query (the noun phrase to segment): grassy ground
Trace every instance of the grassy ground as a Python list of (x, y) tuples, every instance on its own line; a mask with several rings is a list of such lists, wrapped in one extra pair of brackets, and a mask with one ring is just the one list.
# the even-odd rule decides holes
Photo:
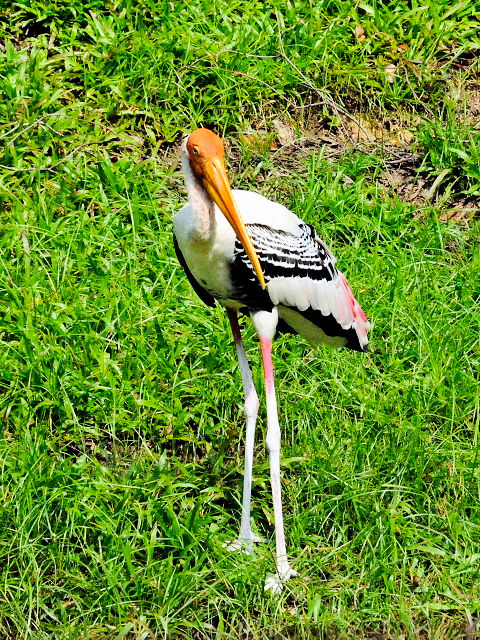
[[(82, 6), (53, 0), (0, 2), (0, 135), (3, 145), (0, 161), (1, 232), (0, 241), (0, 462), (0, 637), (16, 639), (277, 638), (374, 638), (473, 639), (479, 636), (480, 584), (479, 218), (480, 164), (479, 2), (246, 2), (85, 1)], [(224, 312), (204, 308), (191, 290), (173, 255), (170, 218), (185, 199), (174, 147), (189, 130), (203, 123), (229, 139), (232, 182), (278, 199), (315, 225), (332, 247), (373, 324), (369, 355), (309, 349), (300, 339), (279, 338), (275, 356), (283, 440), (283, 483), (287, 537), (293, 564), (300, 574), (277, 599), (263, 593), (264, 577), (273, 567), (272, 512), (261, 415), (254, 473), (254, 515), (258, 532), (266, 538), (255, 559), (228, 553), (221, 544), (237, 535), (241, 494), (243, 416), (239, 374)], [(247, 343), (261, 388), (260, 362), (252, 330), (246, 327)]]

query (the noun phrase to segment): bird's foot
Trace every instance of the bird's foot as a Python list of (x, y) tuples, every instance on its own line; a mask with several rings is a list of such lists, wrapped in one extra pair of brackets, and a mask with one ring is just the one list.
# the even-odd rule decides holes
[(252, 534), (251, 538), (245, 538), (239, 537), (237, 540), (226, 542), (222, 545), (229, 551), (240, 551), (248, 555), (254, 555), (254, 543), (260, 543), (264, 542), (264, 539), (258, 536)]
[(274, 595), (280, 594), (283, 589), (284, 583), (288, 581), (289, 579), (298, 575), (298, 572), (291, 568), (287, 562), (278, 567), (276, 574), (267, 574), (265, 582), (264, 590), (268, 591)]

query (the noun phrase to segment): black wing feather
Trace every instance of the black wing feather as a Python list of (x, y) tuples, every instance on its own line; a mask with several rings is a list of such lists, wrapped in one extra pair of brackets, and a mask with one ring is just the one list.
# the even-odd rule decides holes
[[(330, 281), (337, 277), (338, 272), (334, 264), (335, 260), (329, 250), (320, 239), (312, 226), (302, 223), (299, 227), (300, 234), (294, 234), (284, 231), (273, 229), (265, 225), (255, 224), (246, 224), (247, 228), (261, 263), (266, 281), (279, 277), (308, 277), (314, 280), (323, 280)], [(237, 241), (235, 247), (236, 256), (240, 254), (242, 259), (251, 267), (249, 259), (246, 255), (241, 244)]]

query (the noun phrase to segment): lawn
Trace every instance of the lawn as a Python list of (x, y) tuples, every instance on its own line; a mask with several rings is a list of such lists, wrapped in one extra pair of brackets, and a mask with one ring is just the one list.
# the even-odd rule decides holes
[[(274, 639), (473, 640), (480, 637), (480, 215), (480, 2), (407, 2), (192, 0), (189, 4), (151, 0), (85, 0), (84, 5), (56, 0), (0, 1), (0, 419), (0, 638), (7, 640)], [(255, 190), (286, 205), (315, 227), (333, 250), (372, 323), (369, 354), (311, 348), (298, 337), (282, 336), (275, 342), (274, 357), (282, 435), (282, 474), (286, 535), (292, 564), (299, 573), (276, 598), (264, 591), (265, 576), (274, 568), (273, 512), (265, 447), (265, 408), (262, 402), (254, 462), (253, 511), (256, 532), (265, 539), (253, 557), (229, 552), (223, 544), (238, 534), (243, 466), (243, 397), (234, 346), (223, 310), (206, 308), (193, 292), (173, 252), (171, 217), (186, 200), (177, 149), (184, 135), (200, 125), (213, 128), (226, 139), (232, 185)], [(246, 343), (258, 390), (263, 389), (259, 350), (251, 325), (245, 322)]]

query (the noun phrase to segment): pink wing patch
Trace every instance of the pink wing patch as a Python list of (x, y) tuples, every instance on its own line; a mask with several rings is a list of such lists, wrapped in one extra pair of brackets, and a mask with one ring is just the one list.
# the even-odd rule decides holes
[(348, 304), (351, 315), (353, 318), (352, 325), (355, 329), (358, 336), (360, 344), (364, 347), (368, 342), (367, 331), (371, 326), (365, 313), (355, 298), (345, 276), (342, 272), (338, 271), (338, 272), (342, 285), (346, 303)]

